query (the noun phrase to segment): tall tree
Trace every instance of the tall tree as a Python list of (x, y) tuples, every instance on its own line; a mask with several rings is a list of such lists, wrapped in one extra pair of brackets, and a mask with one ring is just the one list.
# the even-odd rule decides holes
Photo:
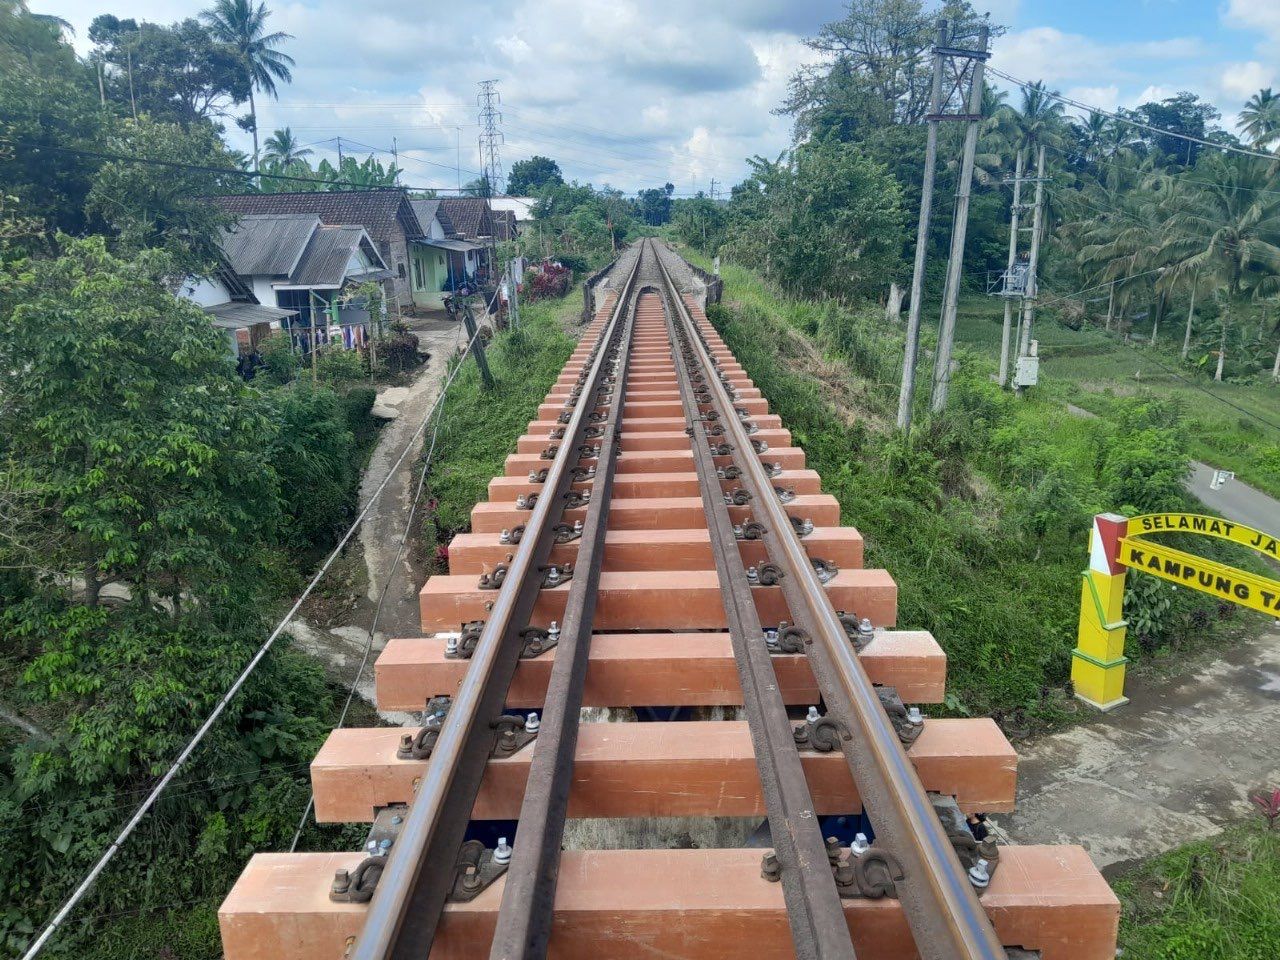
[(1203, 178), (1172, 211), (1160, 233), (1162, 255), (1170, 265), (1169, 282), (1190, 273), (1198, 279), (1213, 278), (1222, 294), (1224, 303), (1215, 380), (1222, 380), (1233, 311), (1249, 289), (1271, 283), (1280, 270), (1280, 195), (1270, 189), (1274, 185), (1265, 161), (1214, 156), (1201, 165), (1197, 175)]
[(283, 167), (288, 167), (304, 159), (314, 152), (310, 149), (299, 145), (290, 128), (277, 129), (265, 142), (264, 159), (278, 164)]
[(513, 163), (507, 178), (507, 193), (513, 195), (533, 195), (548, 185), (559, 185), (564, 183), (562, 172), (557, 162), (545, 156), (535, 155), (530, 158)]
[(674, 185), (669, 182), (660, 188), (647, 188), (637, 192), (636, 206), (639, 217), (647, 224), (654, 226), (662, 225), (670, 220), (671, 214)]
[(250, 91), (238, 54), (232, 47), (215, 39), (204, 26), (192, 18), (168, 26), (102, 15), (93, 20), (88, 35), (96, 45), (91, 58), (113, 69), (104, 72), (103, 83), (109, 99), (134, 117), (147, 113), (154, 119), (174, 122), (187, 126), (225, 116), (231, 106), (246, 101)]
[(14, 0), (0, 0), (0, 191), (7, 221), (25, 223), (20, 240), (10, 229), (4, 232), (21, 251), (50, 250), (58, 231), (78, 234), (92, 228), (83, 205), (101, 161), (69, 150), (97, 151), (111, 116), (101, 108), (93, 69), (77, 58), (56, 24), (37, 18)]
[(271, 15), (264, 0), (255, 4), (250, 0), (216, 0), (215, 6), (201, 15), (215, 38), (231, 46), (239, 53), (249, 83), (248, 94), (250, 108), (249, 123), (254, 142), (253, 161), (256, 172), (259, 160), (258, 128), (254, 90), (259, 90), (272, 97), (278, 97), (277, 81), (290, 82), (294, 58), (276, 49), (292, 36), (283, 32), (266, 33), (266, 22)]
[[(974, 38), (981, 19), (967, 0), (946, 0), (934, 11), (926, 10), (923, 0), (849, 0), (844, 17), (824, 25), (816, 36), (806, 39), (805, 44), (822, 58), (820, 63), (801, 68), (791, 79), (789, 97), (780, 110), (797, 118), (797, 140), (813, 130), (832, 127), (832, 112), (841, 115), (840, 123), (850, 127), (859, 126), (856, 110), (871, 114), (873, 124), (887, 122), (917, 123), (927, 110), (931, 75), (931, 50), (935, 40), (937, 17), (945, 17), (951, 26), (951, 41), (959, 46)], [(995, 27), (991, 35), (999, 36), (1004, 29)]]
[(1239, 115), (1242, 132), (1255, 147), (1267, 148), (1280, 139), (1280, 97), (1269, 87), (1262, 89), (1249, 98)]

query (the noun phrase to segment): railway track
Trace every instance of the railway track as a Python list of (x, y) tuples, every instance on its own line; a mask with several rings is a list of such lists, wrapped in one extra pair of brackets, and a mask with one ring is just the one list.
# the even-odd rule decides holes
[[(311, 766), (319, 821), (371, 823), (364, 852), (255, 855), (219, 912), (226, 960), (340, 958), (696, 958), (761, 957), (973, 959), (1037, 953), (1045, 960), (1113, 957), (1119, 905), (1080, 847), (998, 847), (968, 831), (965, 814), (1012, 809), (1017, 755), (990, 720), (925, 719), (913, 706), (942, 700), (946, 658), (928, 633), (895, 630), (896, 588), (887, 572), (862, 568), (862, 537), (840, 524), (839, 509), (706, 319), (685, 265), (658, 241), (641, 241), (618, 261), (595, 319), (465, 533), (449, 545), (449, 575), (430, 578), (421, 594), (423, 637), (391, 640), (377, 663), (378, 700), (385, 709), (424, 711), (420, 729), (336, 730)], [(657, 832), (637, 829), (626, 849), (583, 842), (575, 822), (684, 817), (738, 827), (739, 844), (715, 849), (655, 849)], [(586, 722), (583, 707), (627, 708), (638, 722)], [(721, 707), (735, 719), (693, 719)]]

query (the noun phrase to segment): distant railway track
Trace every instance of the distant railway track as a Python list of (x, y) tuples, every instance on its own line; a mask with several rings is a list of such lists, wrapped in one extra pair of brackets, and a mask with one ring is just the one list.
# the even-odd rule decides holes
[[(927, 633), (893, 631), (897, 589), (886, 572), (862, 569), (862, 537), (840, 524), (838, 507), (705, 318), (684, 263), (657, 241), (641, 241), (616, 265), (601, 307), (538, 415), (449, 552), (450, 573), (429, 579), (421, 594), (423, 637), (391, 640), (377, 663), (378, 704), (391, 710), (426, 710), (420, 729), (336, 730), (312, 766), (318, 820), (373, 823), (364, 853), (257, 855), (219, 912), (227, 960), (466, 958), (735, 957), (996, 959), (1013, 948), (1063, 960), (1114, 957), (1118, 904), (1081, 849), (1073, 847), (998, 847), (969, 833), (965, 813), (1012, 809), (1016, 754), (989, 720), (925, 720), (905, 704), (941, 701), (946, 657)], [(563, 849), (573, 819), (743, 818), (743, 845), (723, 849)], [(610, 723), (581, 721), (582, 707), (663, 708), (667, 721)], [(699, 708), (741, 706), (742, 720), (687, 720)], [(513, 843), (493, 843), (495, 823)]]

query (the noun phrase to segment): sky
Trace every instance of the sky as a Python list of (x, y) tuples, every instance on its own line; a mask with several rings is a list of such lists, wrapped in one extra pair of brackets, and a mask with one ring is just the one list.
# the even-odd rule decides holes
[[(501, 96), (502, 166), (537, 153), (557, 159), (567, 178), (628, 191), (672, 181), (678, 195), (725, 188), (746, 176), (748, 155), (775, 157), (790, 144), (790, 119), (773, 115), (796, 68), (815, 59), (802, 40), (842, 14), (844, 3), (828, 0), (478, 0), (418, 3), (390, 0), (269, 0), (272, 28), (294, 35), (283, 48), (297, 60), (292, 84), (281, 86), (279, 101), (258, 102), (262, 134), (286, 125), (319, 156), (334, 157), (339, 135), (345, 151), (389, 160), (394, 141), (407, 185), (451, 187), (479, 175), (477, 83), (494, 78)], [(1074, 99), (1110, 110), (1192, 90), (1218, 106), (1229, 130), (1243, 102), (1261, 87), (1280, 83), (1280, 0), (976, 0), (1008, 32), (993, 43), (992, 65), (1020, 79), (1041, 80)], [(96, 0), (28, 0), (32, 11), (59, 15), (74, 25), (78, 50), (88, 51), (88, 23), (103, 11), (163, 24), (196, 15), (203, 0), (137, 0), (121, 8)], [(248, 150), (249, 137), (228, 123), (232, 145)]]

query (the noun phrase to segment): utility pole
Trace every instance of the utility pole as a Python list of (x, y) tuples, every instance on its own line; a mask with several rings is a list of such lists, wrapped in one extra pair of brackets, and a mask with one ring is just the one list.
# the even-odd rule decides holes
[(499, 149), (505, 140), (499, 126), (503, 120), (498, 108), (501, 99), (497, 89), (497, 80), (487, 80), (479, 82), (480, 90), (477, 99), (479, 110), (479, 120), (481, 131), (479, 138), (479, 149), (484, 177), (488, 183), (490, 196), (501, 192), (501, 182), (503, 178)]
[(1004, 388), (1008, 381), (1008, 372), (1010, 353), (1012, 325), (1013, 298), (1010, 294), (1009, 283), (1013, 277), (1017, 254), (1021, 203), (1021, 187), (1025, 165), (1025, 149), (1019, 148), (1016, 158), (1015, 173), (1010, 219), (1010, 240), (1003, 294), (1004, 306), (998, 379), (999, 387)]
[(709, 196), (711, 201), (714, 202), (717, 197), (717, 182), (716, 178), (711, 178), (709, 190)]
[(936, 414), (946, 408), (951, 374), (950, 369), (966, 238), (973, 172), (982, 102), (984, 65), (987, 57), (988, 25), (984, 22), (979, 29), (977, 50), (953, 50), (953, 57), (968, 59), (971, 67), (967, 104), (967, 122), (945, 287), (943, 310), (935, 361), (931, 409)]
[(455, 126), (456, 140), (456, 175), (457, 181), (456, 185), (460, 193), (461, 190), (460, 155), (460, 146), (461, 126)]
[(947, 40), (947, 20), (939, 19), (933, 56), (932, 79), (924, 169), (905, 350), (897, 420), (898, 427), (905, 432), (910, 430), (914, 396), (926, 254), (931, 214), (936, 166), (938, 130), (942, 100), (942, 72), (944, 59), (942, 52)]
[[(1028, 271), (1019, 343), (1019, 358), (1028, 356), (1030, 351), (1031, 332), (1034, 319), (1034, 307), (1038, 292), (1038, 284), (1037, 271), (1042, 229), (1045, 173), (1045, 146), (1040, 144), (1037, 154), (1037, 169)], [(1016, 386), (1019, 395), (1025, 391), (1025, 386)]]
[(462, 317), (466, 333), (471, 344), (471, 349), (481, 376), (483, 388), (487, 390), (493, 388), (494, 382), (485, 356), (484, 349), (481, 339), (477, 334), (477, 326), (469, 303), (463, 305)]
[(399, 173), (398, 150), (398, 141), (396, 136), (393, 136), (393, 160), (396, 170), (395, 181), (398, 185)]
[(340, 136), (335, 138), (336, 142), (338, 158), (338, 165), (339, 172), (340, 174), (343, 162), (343, 157), (342, 140)]

